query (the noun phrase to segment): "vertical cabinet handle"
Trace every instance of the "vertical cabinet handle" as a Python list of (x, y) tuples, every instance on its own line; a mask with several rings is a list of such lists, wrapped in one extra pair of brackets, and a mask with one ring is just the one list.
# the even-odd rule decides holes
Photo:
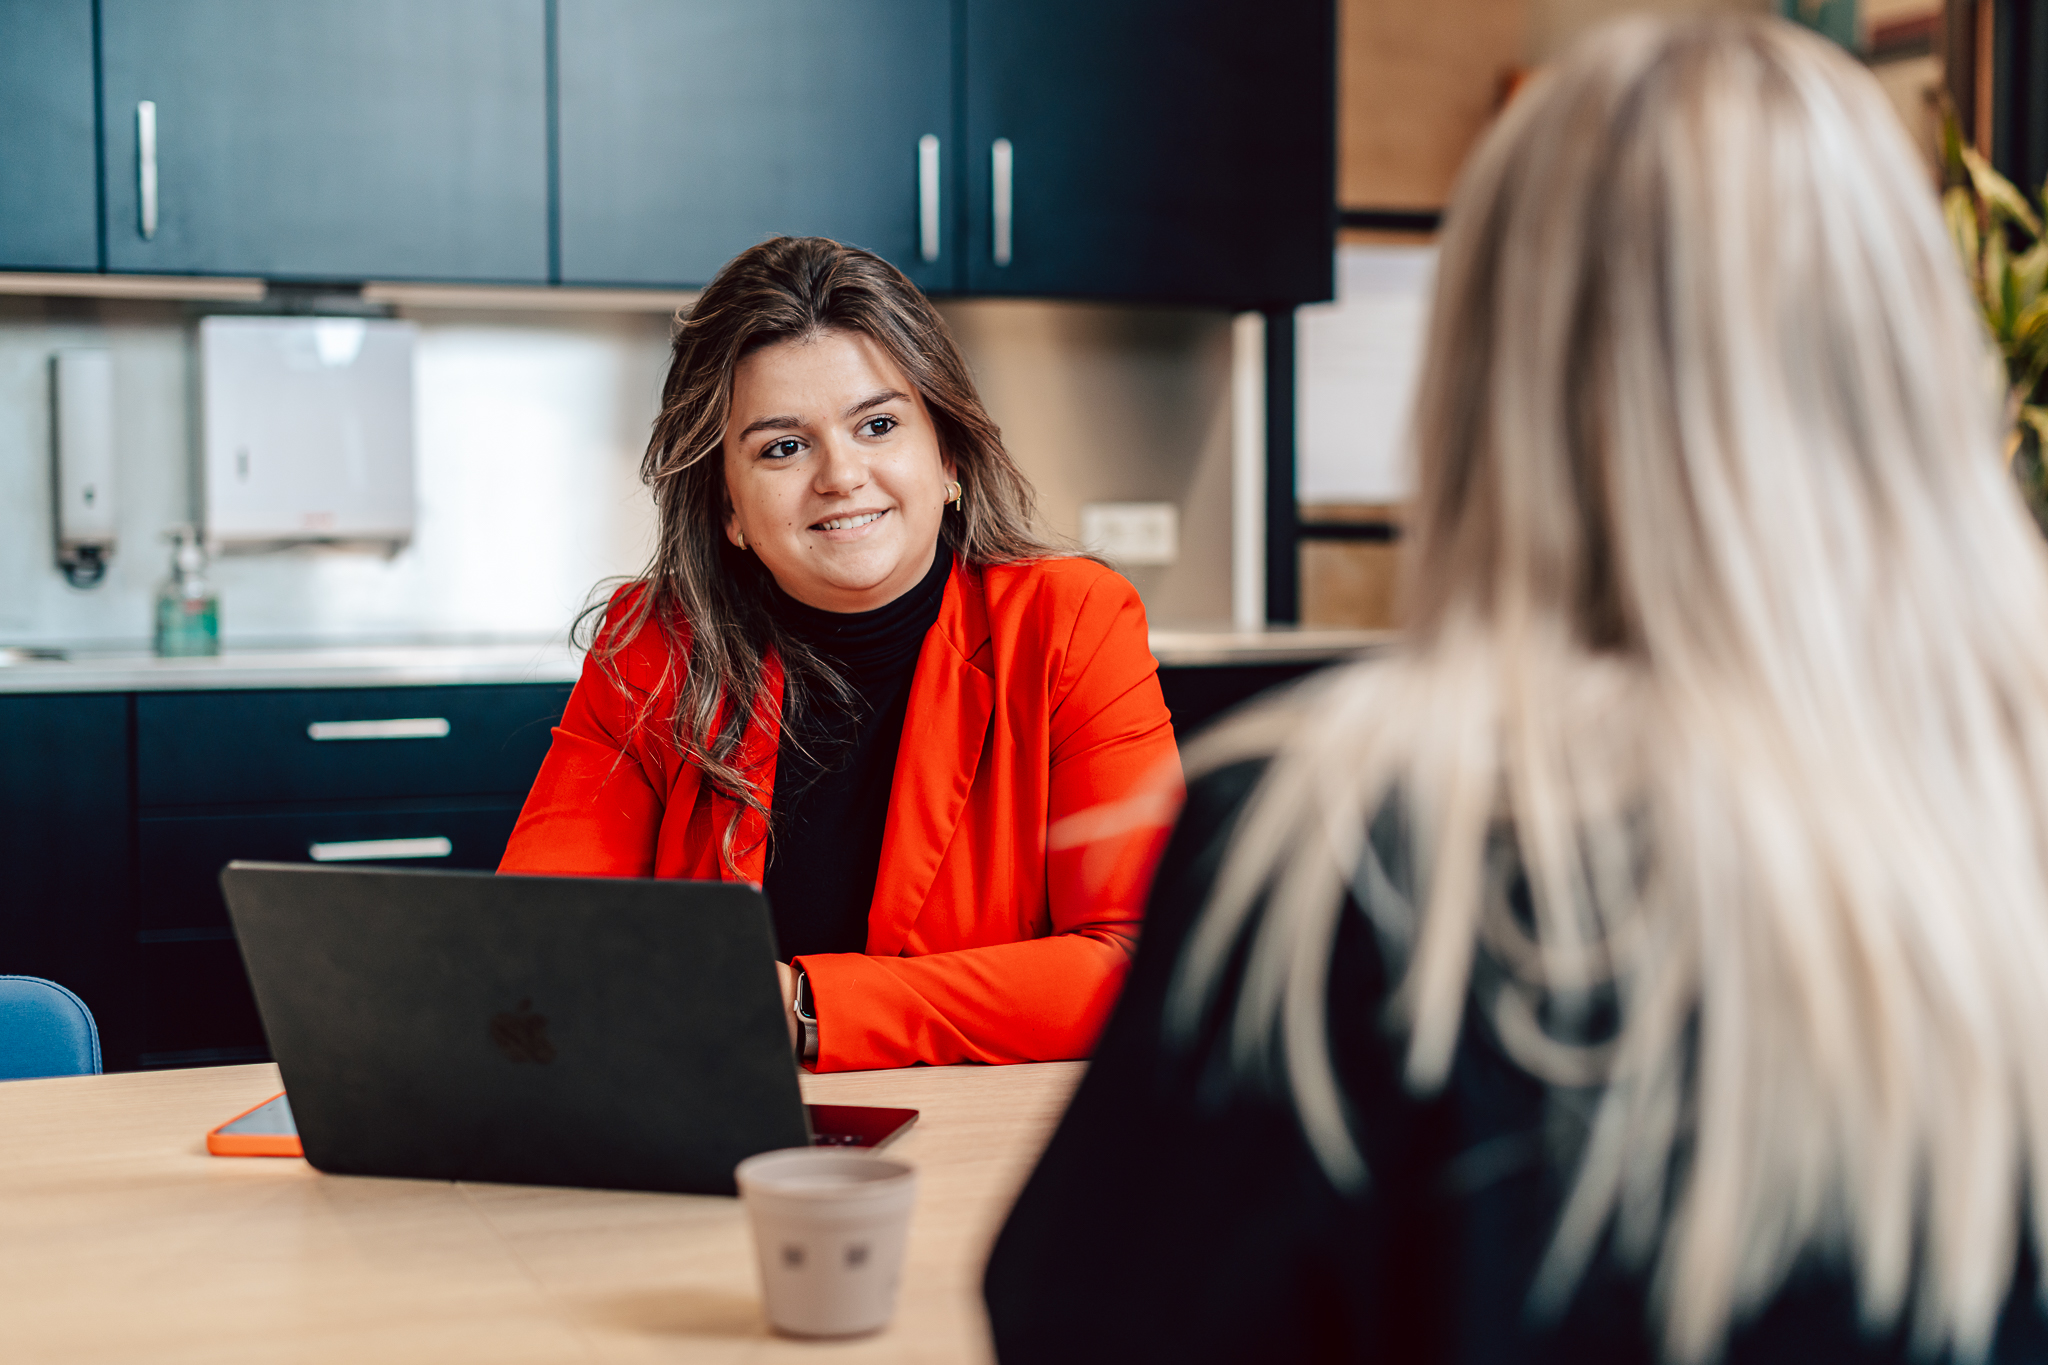
[(934, 135), (926, 134), (919, 139), (919, 213), (920, 255), (925, 262), (936, 262), (940, 256), (940, 139)]
[(1000, 267), (1009, 265), (1012, 259), (1013, 171), (1013, 150), (1011, 142), (1006, 138), (994, 139), (991, 148), (993, 228), (992, 256), (994, 264)]
[(138, 201), (140, 234), (144, 240), (152, 240), (158, 228), (158, 185), (156, 107), (153, 101), (140, 101), (136, 107), (136, 122), (138, 157)]

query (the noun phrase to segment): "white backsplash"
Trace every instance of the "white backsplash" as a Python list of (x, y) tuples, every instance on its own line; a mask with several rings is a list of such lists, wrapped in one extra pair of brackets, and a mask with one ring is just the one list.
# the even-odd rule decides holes
[[(221, 557), (209, 570), (221, 595), (222, 637), (229, 646), (558, 638), (599, 582), (643, 567), (651, 547), (653, 513), (637, 471), (666, 361), (668, 321), (660, 315), (404, 311), (420, 328), (416, 377), (418, 510), (414, 540), (395, 555), (317, 548)], [(152, 598), (170, 560), (164, 530), (194, 518), (196, 304), (0, 297), (0, 644), (98, 648), (146, 647)], [(1176, 566), (1130, 570), (1156, 621), (1193, 623), (1229, 616), (1229, 316), (1217, 312), (971, 300), (944, 305), (1011, 449), (1038, 487), (1048, 528), (1074, 537), (1083, 502), (1161, 500), (1179, 505), (1182, 553)], [(114, 353), (120, 545), (102, 584), (73, 589), (53, 564), (48, 358), (60, 346), (104, 346)]]

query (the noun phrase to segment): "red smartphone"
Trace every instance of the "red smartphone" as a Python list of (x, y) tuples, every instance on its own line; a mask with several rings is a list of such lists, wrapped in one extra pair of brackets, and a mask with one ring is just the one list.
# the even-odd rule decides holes
[(303, 1152), (286, 1093), (281, 1093), (210, 1130), (205, 1141), (209, 1153), (219, 1156), (262, 1156), (301, 1157)]

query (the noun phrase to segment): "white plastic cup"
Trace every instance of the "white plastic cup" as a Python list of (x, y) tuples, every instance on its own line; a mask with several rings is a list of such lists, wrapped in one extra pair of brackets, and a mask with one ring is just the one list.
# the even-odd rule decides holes
[(738, 1164), (734, 1175), (751, 1220), (768, 1321), (777, 1332), (806, 1337), (853, 1336), (881, 1330), (892, 1316), (900, 1280), (910, 1214), (916, 1192), (916, 1170), (897, 1161), (822, 1148), (790, 1148), (759, 1154)]

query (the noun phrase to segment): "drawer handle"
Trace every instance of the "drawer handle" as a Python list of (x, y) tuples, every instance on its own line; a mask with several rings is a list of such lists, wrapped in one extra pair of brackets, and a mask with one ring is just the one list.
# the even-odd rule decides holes
[(442, 717), (351, 721), (318, 721), (307, 724), (307, 735), (315, 742), (402, 739), (437, 739), (447, 737), (451, 729), (449, 721)]
[(315, 862), (444, 858), (452, 855), (453, 847), (449, 838), (433, 837), (329, 842), (317, 842), (309, 845), (309, 857)]

